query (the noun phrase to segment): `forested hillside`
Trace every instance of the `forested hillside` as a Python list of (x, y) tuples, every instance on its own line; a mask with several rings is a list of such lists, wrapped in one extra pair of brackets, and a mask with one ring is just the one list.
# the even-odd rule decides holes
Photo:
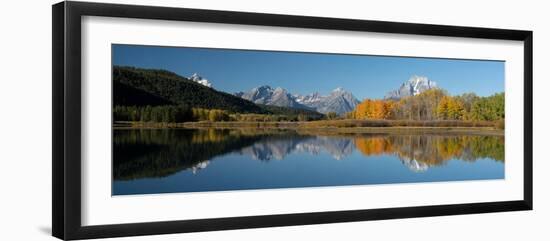
[[(172, 72), (161, 70), (139, 69), (141, 68), (113, 66), (113, 72), (114, 92), (115, 100), (128, 93), (123, 93), (121, 88), (115, 88), (123, 85), (132, 87), (162, 98), (175, 104), (208, 109), (220, 109), (234, 112), (245, 113), (265, 113), (265, 110), (251, 102), (217, 90), (203, 86), (188, 79), (180, 76)], [(117, 105), (122, 103), (115, 103)]]
[(123, 84), (117, 81), (113, 82), (113, 104), (116, 106), (144, 106), (151, 105), (149, 106), (169, 105), (173, 105), (174, 103), (156, 95), (147, 92), (140, 89), (137, 89), (131, 86)]
[(314, 111), (284, 107), (258, 105), (250, 101), (205, 86), (171, 72), (163, 70), (147, 69), (129, 67), (113, 66), (113, 112), (115, 121), (169, 122), (203, 121), (256, 120), (261, 119), (265, 121), (272, 120), (309, 120), (322, 119), (324, 115)]

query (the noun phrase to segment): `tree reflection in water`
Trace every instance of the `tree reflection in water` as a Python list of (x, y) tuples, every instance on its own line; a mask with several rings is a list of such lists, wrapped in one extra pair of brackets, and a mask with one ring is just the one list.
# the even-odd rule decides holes
[(355, 146), (361, 153), (367, 156), (376, 155), (396, 155), (402, 162), (413, 170), (418, 171), (426, 170), (428, 167), (442, 165), (446, 162), (452, 159), (456, 159), (466, 161), (474, 161), (484, 158), (489, 158), (497, 161), (504, 162), (504, 137), (500, 136), (453, 135), (394, 135), (392, 136), (364, 137), (359, 137), (355, 138)]
[(279, 160), (284, 160), (286, 156), (292, 153), (305, 153), (316, 155), (325, 152), (337, 160), (343, 160), (356, 151), (366, 156), (391, 155), (398, 157), (402, 163), (414, 171), (424, 171), (430, 167), (443, 165), (450, 160), (474, 161), (487, 158), (500, 162), (504, 162), (504, 136), (498, 136), (417, 134), (413, 135), (391, 134), (383, 135), (377, 134), (335, 135), (325, 136), (299, 133), (291, 130), (226, 129), (141, 129), (139, 130), (115, 130), (113, 136), (113, 179), (118, 180), (128, 180), (152, 177), (164, 177), (183, 170), (188, 170), (194, 173), (207, 167), (214, 158), (231, 153), (238, 153), (242, 155), (248, 155), (254, 159), (262, 161)]

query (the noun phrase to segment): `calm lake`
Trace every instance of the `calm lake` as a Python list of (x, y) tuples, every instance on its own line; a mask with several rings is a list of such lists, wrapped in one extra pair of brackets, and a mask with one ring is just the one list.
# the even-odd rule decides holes
[(141, 129), (121, 130), (115, 129), (113, 136), (113, 195), (213, 191), (354, 185), (471, 180), (504, 179), (504, 136), (425, 134), (369, 134), (319, 135), (290, 130), (226, 129)]

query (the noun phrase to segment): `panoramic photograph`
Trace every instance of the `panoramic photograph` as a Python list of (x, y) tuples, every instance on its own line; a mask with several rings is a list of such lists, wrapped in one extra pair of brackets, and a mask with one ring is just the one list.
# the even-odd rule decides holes
[(504, 61), (295, 52), (112, 44), (112, 195), (150, 194), (322, 187), (486, 180), (505, 179), (505, 126)]

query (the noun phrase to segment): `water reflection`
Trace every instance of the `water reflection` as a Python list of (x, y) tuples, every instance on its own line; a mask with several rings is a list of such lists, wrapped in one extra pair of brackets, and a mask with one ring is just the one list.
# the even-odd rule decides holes
[(500, 136), (473, 136), (464, 135), (460, 136), (430, 135), (401, 135), (397, 136), (371, 137), (363, 137), (355, 138), (355, 145), (360, 152), (367, 156), (384, 154), (395, 155), (407, 166), (412, 170), (417, 171), (423, 171), (432, 166), (442, 165), (446, 162), (452, 159), (456, 159), (466, 161), (473, 161), (484, 158), (488, 158), (502, 162), (504, 161), (504, 137)]
[(113, 148), (113, 179), (118, 180), (131, 180), (152, 177), (165, 177), (184, 170), (195, 174), (208, 167), (214, 162), (223, 160), (223, 155), (234, 154), (241, 155), (264, 162), (275, 160), (285, 160), (289, 154), (305, 153), (309, 155), (326, 156), (336, 160), (345, 161), (352, 154), (359, 153), (363, 156), (391, 156), (399, 159), (403, 165), (415, 172), (423, 172), (431, 167), (444, 165), (450, 160), (459, 160), (471, 162), (481, 159), (489, 159), (499, 162), (504, 162), (504, 136), (454, 135), (382, 135), (378, 134), (334, 135), (323, 135), (301, 134), (295, 131), (236, 129), (229, 130), (213, 129), (187, 130), (161, 129), (157, 130), (145, 129), (143, 130), (114, 130)]
[(241, 149), (238, 153), (249, 155), (255, 160), (268, 161), (273, 159), (282, 160), (289, 154), (295, 152), (299, 152), (308, 153), (314, 155), (318, 155), (323, 151), (325, 151), (336, 160), (341, 160), (352, 153), (354, 149), (353, 139), (349, 138), (318, 136), (291, 135), (289, 136), (281, 136), (263, 139), (255, 143), (251, 146)]

